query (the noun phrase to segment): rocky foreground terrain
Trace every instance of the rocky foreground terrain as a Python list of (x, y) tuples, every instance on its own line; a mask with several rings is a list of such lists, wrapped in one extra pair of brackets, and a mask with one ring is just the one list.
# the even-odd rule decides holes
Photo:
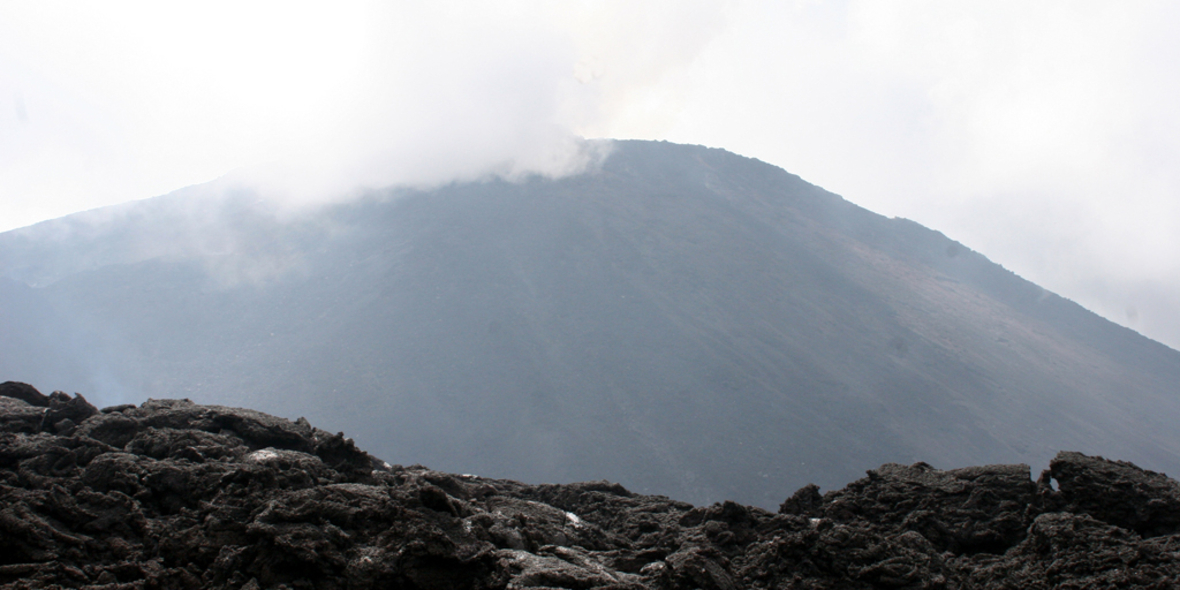
[(942, 471), (925, 464), (884, 465), (843, 489), (823, 495), (812, 485), (787, 496), (777, 514), (729, 502), (699, 507), (656, 496), (641, 496), (609, 482), (535, 485), (384, 464), (342, 436), (254, 411), (167, 399), (97, 410), (80, 395), (44, 395), (25, 383), (0, 383), (0, 586), (4, 588), (317, 588), (568, 588), (572, 589), (903, 588), (1041, 589), (1176, 588), (1180, 575), (1180, 484), (1127, 463), (1061, 452), (1035, 483), (1024, 465), (985, 466)]

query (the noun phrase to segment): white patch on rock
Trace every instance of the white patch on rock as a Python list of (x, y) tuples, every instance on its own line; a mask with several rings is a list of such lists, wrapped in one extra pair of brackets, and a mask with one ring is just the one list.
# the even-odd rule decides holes
[(260, 463), (264, 463), (278, 458), (279, 454), (274, 449), (266, 448), (251, 453), (246, 456), (246, 460)]
[(570, 523), (576, 527), (580, 527), (583, 521), (576, 514), (567, 511), (565, 514)]

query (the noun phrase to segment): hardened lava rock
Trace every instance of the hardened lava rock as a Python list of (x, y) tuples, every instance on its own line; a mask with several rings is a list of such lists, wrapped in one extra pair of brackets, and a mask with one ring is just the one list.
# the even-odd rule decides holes
[(881, 466), (844, 489), (823, 495), (811, 485), (786, 498), (778, 514), (730, 502), (698, 507), (657, 496), (640, 496), (609, 482), (539, 485), (441, 473), (418, 466), (391, 466), (364, 453), (342, 435), (250, 410), (163, 400), (96, 410), (81, 395), (43, 395), (27, 384), (0, 383), (0, 588), (172, 589), (508, 589), (512, 588), (625, 589), (1024, 589), (1173, 588), (1180, 577), (1180, 488), (1175, 481), (1126, 463), (1062, 452), (1036, 483), (1025, 466), (988, 466), (942, 471), (925, 464)]

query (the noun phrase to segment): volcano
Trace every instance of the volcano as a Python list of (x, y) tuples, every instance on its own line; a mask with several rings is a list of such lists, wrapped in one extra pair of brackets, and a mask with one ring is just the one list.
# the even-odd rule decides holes
[(302, 211), (277, 210), (263, 194), (222, 181), (0, 234), (0, 375), (57, 389), (92, 392), (100, 405), (154, 398), (188, 398), (198, 403), (247, 406), (285, 417), (305, 416), (330, 431), (347, 431), (361, 447), (386, 461), (530, 482), (617, 481), (633, 491), (701, 504), (726, 499), (771, 508), (806, 483), (837, 489), (880, 464), (926, 462), (936, 467), (1023, 462), (1038, 467), (1062, 449), (1119, 457), (1156, 471), (1180, 472), (1180, 353), (1109, 321), (1004, 269), (961, 243), (914, 222), (877, 215), (769, 164), (716, 149), (659, 142), (619, 141), (601, 164), (575, 176), (456, 183), (427, 189), (391, 188)]

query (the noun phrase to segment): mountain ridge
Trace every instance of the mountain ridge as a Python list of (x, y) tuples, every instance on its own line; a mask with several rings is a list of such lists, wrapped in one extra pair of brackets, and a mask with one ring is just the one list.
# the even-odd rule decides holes
[[(353, 428), (359, 441), (394, 460), (402, 455), (455, 472), (483, 472), (532, 482), (611, 478), (635, 489), (700, 502), (728, 498), (771, 507), (779, 490), (813, 481), (829, 488), (843, 485), (874, 464), (926, 460), (939, 466), (1039, 461), (1063, 448), (1123, 457), (1161, 471), (1180, 471), (1180, 442), (1165, 418), (1179, 411), (1180, 354), (1033, 285), (947, 237), (910, 221), (883, 218), (773, 166), (715, 149), (650, 142), (620, 142), (600, 169), (565, 179), (460, 183), (429, 190), (394, 189), (321, 209), (313, 216), (280, 220), (257, 195), (210, 186), (123, 211), (129, 223), (93, 226), (110, 234), (70, 243), (31, 240), (24, 250), (8, 247), (16, 238), (0, 233), (0, 251), (25, 266), (0, 261), (0, 276), (51, 276), (92, 251), (125, 262), (69, 273), (14, 300), (51, 320), (15, 331), (0, 368), (29, 381), (81, 375), (70, 389), (121, 392), (125, 398), (176, 396), (307, 415), (336, 429)], [(32, 348), (46, 362), (15, 365)]]

